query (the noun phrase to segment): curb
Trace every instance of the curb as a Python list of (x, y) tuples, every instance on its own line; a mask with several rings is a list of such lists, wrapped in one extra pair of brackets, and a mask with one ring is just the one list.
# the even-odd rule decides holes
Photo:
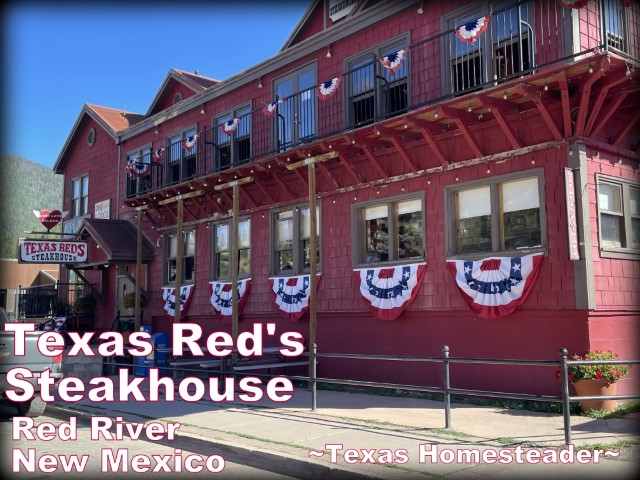
[[(244, 446), (221, 440), (214, 440), (195, 435), (176, 432), (176, 440), (149, 440), (143, 437), (142, 440), (173, 448), (180, 448), (187, 451), (204, 455), (218, 454), (223, 457), (226, 461), (270, 472), (303, 480), (336, 479), (354, 480), (377, 479), (381, 480), (389, 477), (384, 475), (378, 476), (356, 472), (347, 468), (339, 468), (326, 465), (322, 463), (295, 457), (282, 452), (277, 453), (260, 448)], [(61, 420), (68, 420), (69, 415), (76, 416), (79, 425), (88, 426), (91, 422), (92, 414), (54, 405), (47, 405), (46, 415)], [(136, 415), (126, 412), (117, 412), (125, 419), (129, 416)]]

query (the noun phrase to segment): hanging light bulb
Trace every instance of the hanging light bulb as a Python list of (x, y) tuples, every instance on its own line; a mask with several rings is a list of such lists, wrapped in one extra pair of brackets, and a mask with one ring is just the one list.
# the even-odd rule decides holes
[(326, 58), (331, 58), (332, 54), (331, 56), (331, 48), (329, 45), (327, 48)]

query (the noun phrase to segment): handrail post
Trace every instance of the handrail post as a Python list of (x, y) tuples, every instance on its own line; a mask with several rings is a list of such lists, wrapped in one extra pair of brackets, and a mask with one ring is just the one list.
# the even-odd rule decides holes
[(450, 384), (449, 357), (449, 347), (445, 344), (442, 349), (443, 373), (443, 386), (445, 409), (445, 428), (451, 428), (451, 419)]
[(317, 360), (316, 356), (317, 352), (317, 344), (313, 342), (312, 346), (310, 368), (310, 380), (309, 378), (311, 389), (311, 410), (316, 411), (317, 403), (316, 372)]
[(561, 383), (562, 381), (562, 404), (564, 425), (565, 443), (567, 445), (571, 444), (571, 430), (570, 407), (569, 393), (568, 370), (567, 357), (568, 353), (567, 349), (563, 348), (560, 351)]

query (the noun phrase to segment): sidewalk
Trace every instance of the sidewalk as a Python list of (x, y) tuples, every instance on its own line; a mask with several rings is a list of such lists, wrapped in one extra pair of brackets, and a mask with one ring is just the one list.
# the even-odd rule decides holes
[[(154, 419), (181, 423), (178, 439), (164, 444), (187, 450), (221, 454), (225, 459), (299, 478), (429, 478), (435, 476), (457, 479), (485, 477), (520, 478), (555, 477), (578, 474), (585, 478), (629, 478), (638, 468), (637, 460), (604, 458), (599, 463), (567, 464), (519, 463), (515, 448), (532, 447), (558, 452), (564, 444), (563, 415), (460, 404), (452, 404), (452, 430), (444, 429), (444, 403), (437, 401), (318, 390), (317, 411), (311, 412), (310, 391), (298, 388), (289, 403), (275, 403), (266, 398), (256, 403), (175, 402), (80, 402), (71, 404), (56, 402), (53, 411), (70, 410), (77, 416), (122, 416), (125, 420), (145, 422)], [(640, 442), (640, 414), (635, 413), (619, 419), (606, 420), (572, 416), (572, 435), (576, 451), (580, 445), (611, 444), (622, 440)], [(514, 457), (510, 464), (469, 457), (451, 459), (447, 456), (468, 448), (481, 455), (485, 450), (508, 451)], [(348, 454), (354, 457), (354, 463), (348, 463), (344, 449), (359, 450)], [(335, 450), (335, 458), (331, 458), (330, 449)]]

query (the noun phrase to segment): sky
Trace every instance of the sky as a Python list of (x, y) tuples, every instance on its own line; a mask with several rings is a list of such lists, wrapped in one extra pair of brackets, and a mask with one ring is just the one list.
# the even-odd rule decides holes
[(223, 80), (277, 54), (313, 0), (286, 0), (270, 1), (222, 0), (171, 2), (143, 2), (81, 3), (27, 2), (5, 4), (2, 13), (2, 143), (0, 153), (17, 155), (49, 167), (53, 166), (84, 104), (88, 103), (145, 114), (171, 67), (192, 72), (197, 69), (201, 75)]

